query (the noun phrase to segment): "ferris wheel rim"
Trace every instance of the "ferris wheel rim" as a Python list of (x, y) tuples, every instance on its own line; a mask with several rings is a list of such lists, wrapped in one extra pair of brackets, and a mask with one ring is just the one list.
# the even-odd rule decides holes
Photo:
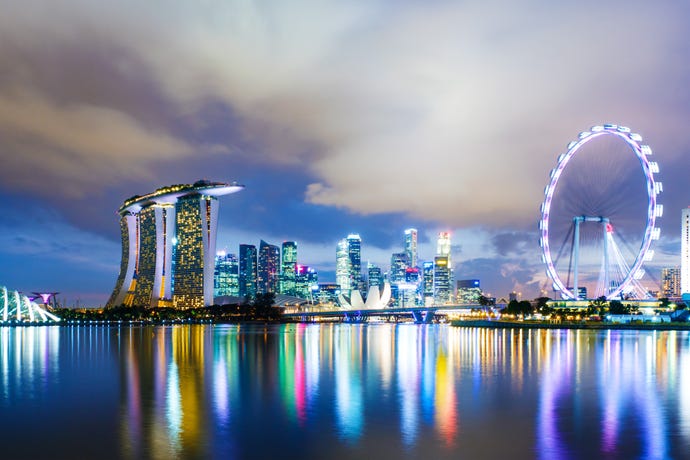
[(563, 297), (573, 300), (578, 299), (578, 295), (567, 288), (560, 277), (553, 262), (550, 249), (549, 230), (550, 212), (554, 192), (561, 176), (567, 165), (583, 145), (596, 138), (608, 135), (613, 135), (623, 139), (636, 155), (641, 165), (646, 181), (648, 203), (647, 208), (647, 219), (643, 239), (638, 253), (630, 269), (618, 287), (607, 295), (607, 300), (617, 297), (630, 285), (649, 255), (654, 254), (649, 252), (652, 241), (659, 238), (660, 229), (656, 224), (656, 219), (661, 216), (662, 209), (657, 202), (657, 196), (662, 190), (662, 185), (660, 181), (655, 181), (654, 174), (658, 172), (658, 166), (655, 162), (651, 162), (646, 158), (652, 154), (651, 147), (642, 143), (642, 137), (638, 134), (631, 132), (629, 128), (612, 124), (595, 125), (588, 131), (584, 131), (579, 134), (578, 139), (569, 143), (567, 151), (559, 156), (556, 166), (550, 173), (550, 180), (544, 192), (545, 197), (541, 207), (541, 218), (539, 222), (540, 234), (540, 242), (543, 260), (546, 266), (547, 274), (554, 284), (554, 289), (558, 290)]

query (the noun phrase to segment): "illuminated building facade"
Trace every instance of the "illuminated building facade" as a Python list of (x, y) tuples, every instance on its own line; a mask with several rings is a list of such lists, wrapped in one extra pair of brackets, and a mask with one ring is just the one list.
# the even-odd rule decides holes
[(297, 246), (295, 242), (290, 241), (282, 242), (282, 259), (281, 263), (280, 292), (286, 295), (295, 296), (296, 271), (297, 259)]
[(681, 290), (681, 269), (677, 267), (670, 268), (662, 268), (661, 273), (661, 293), (660, 297), (667, 298), (680, 298), (682, 293)]
[(690, 293), (690, 208), (684, 208), (682, 214), (680, 240), (680, 290), (681, 294), (685, 294)]
[(278, 292), (279, 284), (280, 250), (277, 246), (269, 244), (261, 239), (259, 249), (257, 279), (257, 292), (262, 294)]
[(214, 283), (214, 297), (227, 296), (239, 297), (239, 265), (237, 255), (231, 254), (222, 251), (217, 254), (215, 262)]
[(380, 289), (383, 288), (384, 282), (383, 274), (380, 267), (370, 263), (368, 266), (368, 287), (376, 286)]
[(424, 262), (422, 269), (422, 298), (424, 306), (429, 306), (433, 305), (434, 301), (434, 262)]
[(296, 297), (313, 300), (313, 291), (318, 289), (318, 275), (315, 269), (302, 265), (296, 265), (296, 280), (295, 287)]
[(113, 292), (107, 306), (127, 305), (154, 307), (174, 305), (183, 309), (213, 304), (214, 263), (218, 212), (218, 196), (234, 193), (243, 189), (242, 185), (199, 181), (191, 185), (186, 184), (164, 187), (144, 196), (135, 196), (125, 201), (119, 210), (122, 245), (122, 257), (119, 275)]
[(434, 296), (433, 294), (434, 303), (438, 305), (442, 305), (450, 303), (452, 295), (451, 290), (451, 280), (449, 258), (448, 256), (436, 256), (434, 260), (434, 272), (433, 276)]
[(252, 299), (256, 297), (257, 291), (257, 250), (254, 245), (240, 244), (239, 249), (239, 295), (243, 298), (248, 297)]
[(413, 228), (409, 228), (404, 231), (404, 248), (407, 255), (407, 260), (410, 267), (417, 267), (418, 261), (418, 255), (417, 246), (418, 234), (417, 230)]
[(351, 234), (345, 239), (341, 240), (338, 244), (336, 252), (336, 283), (341, 286), (341, 292), (348, 296), (352, 290), (360, 289), (361, 277), (361, 239), (359, 235), (355, 234)]
[(476, 279), (471, 279), (467, 280), (458, 280), (456, 285), (457, 287), (457, 291), (456, 298), (458, 303), (475, 304), (479, 303), (479, 298), (482, 294), (480, 284), (480, 280)]

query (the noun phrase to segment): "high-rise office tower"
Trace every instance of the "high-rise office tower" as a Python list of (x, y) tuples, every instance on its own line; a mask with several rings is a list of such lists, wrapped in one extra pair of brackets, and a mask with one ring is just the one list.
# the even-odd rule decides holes
[(164, 187), (144, 196), (134, 196), (123, 203), (119, 210), (122, 242), (122, 260), (115, 288), (108, 302), (108, 306), (126, 305), (157, 306), (173, 305), (184, 308), (203, 306), (213, 304), (213, 279), (218, 206), (217, 197), (242, 190), (242, 185), (199, 181), (190, 185), (175, 185)]
[(257, 291), (257, 250), (254, 245), (242, 244), (239, 247), (239, 293), (240, 297), (252, 299), (256, 297)]
[(315, 269), (302, 265), (297, 265), (296, 269), (295, 292), (297, 297), (305, 299), (313, 300), (313, 291), (318, 289), (318, 275)]
[(345, 239), (341, 240), (338, 244), (336, 252), (336, 281), (341, 287), (342, 294), (349, 295), (352, 290), (360, 288), (361, 278), (361, 239), (359, 235), (351, 234)]
[(450, 233), (448, 232), (440, 232), (438, 236), (437, 245), (437, 252), (436, 256), (445, 257), (447, 258), (448, 279), (449, 287), (449, 295), (453, 295), (454, 281), (454, 274), (452, 256), (452, 249)]
[(680, 298), (682, 293), (680, 284), (681, 280), (681, 270), (677, 266), (672, 268), (662, 268), (661, 273), (661, 283), (662, 283), (660, 295), (666, 298)]
[(295, 242), (290, 241), (282, 242), (282, 251), (281, 274), (280, 282), (281, 284), (280, 292), (286, 295), (295, 296), (296, 294), (295, 288), (296, 278), (297, 252), (297, 246)]
[(370, 289), (373, 286), (378, 286), (380, 291), (383, 289), (384, 283), (383, 273), (379, 267), (373, 264), (369, 263), (368, 266), (368, 285)]
[(438, 236), (437, 245), (437, 251), (436, 256), (442, 256), (451, 257), (451, 241), (449, 232), (440, 232)]
[(277, 293), (279, 285), (280, 250), (277, 246), (269, 244), (261, 239), (259, 250), (258, 261), (257, 284), (257, 289), (258, 293)]
[(682, 210), (681, 248), (681, 294), (690, 293), (690, 207)]
[(448, 304), (451, 300), (451, 281), (449, 261), (449, 256), (436, 256), (434, 260), (434, 303), (438, 305)]
[(418, 234), (417, 230), (413, 228), (409, 228), (404, 231), (404, 247), (407, 257), (408, 263), (410, 267), (417, 267), (418, 260), (417, 257), (417, 245)]
[(431, 306), (434, 302), (434, 262), (424, 262), (422, 267), (423, 273), (422, 272), (423, 282), (423, 290), (422, 288), (423, 304), (426, 306)]
[(391, 264), (390, 268), (389, 277), (391, 284), (405, 281), (406, 270), (408, 267), (408, 255), (405, 251), (400, 253), (393, 253), (391, 257)]
[(471, 279), (467, 280), (457, 280), (457, 302), (460, 303), (473, 304), (477, 304), (482, 293), (480, 285), (480, 280), (476, 279)]
[(239, 297), (239, 265), (237, 255), (231, 254), (222, 251), (217, 254), (215, 263), (214, 284), (214, 297), (227, 296)]

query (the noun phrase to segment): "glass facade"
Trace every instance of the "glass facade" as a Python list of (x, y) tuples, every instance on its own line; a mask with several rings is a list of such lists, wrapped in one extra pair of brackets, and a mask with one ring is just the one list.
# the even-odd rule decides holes
[(479, 303), (479, 298), (482, 294), (480, 284), (480, 280), (476, 279), (471, 279), (467, 280), (458, 280), (456, 285), (457, 289), (457, 293), (456, 298), (458, 303), (475, 304)]
[(135, 275), (137, 281), (134, 292), (133, 305), (138, 306), (151, 306), (156, 272), (156, 256), (157, 252), (156, 223), (156, 209), (152, 204), (139, 212), (139, 261), (137, 271)]
[(227, 296), (239, 297), (239, 263), (236, 254), (228, 254), (221, 252), (216, 255), (214, 278), (214, 297)]
[(248, 297), (252, 299), (256, 297), (257, 289), (257, 248), (253, 245), (241, 244), (239, 248), (239, 295), (243, 298)]
[(287, 295), (294, 296), (296, 295), (296, 276), (297, 254), (297, 246), (295, 242), (287, 241), (282, 243), (281, 281), (280, 293)]
[(257, 292), (262, 294), (269, 293), (278, 293), (279, 284), (280, 251), (277, 246), (269, 244), (262, 240), (260, 243), (258, 259), (257, 286)]
[(404, 231), (404, 244), (405, 252), (407, 256), (408, 263), (410, 267), (417, 267), (418, 259), (417, 244), (418, 234), (417, 229), (411, 228)]
[(438, 305), (443, 305), (451, 302), (451, 288), (449, 260), (448, 256), (436, 256), (434, 260), (434, 279), (433, 283), (434, 289), (434, 303)]

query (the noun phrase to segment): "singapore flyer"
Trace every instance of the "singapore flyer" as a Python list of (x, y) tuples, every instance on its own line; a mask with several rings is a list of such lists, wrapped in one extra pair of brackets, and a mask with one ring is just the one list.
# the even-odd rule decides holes
[(543, 262), (557, 296), (569, 300), (605, 297), (609, 299), (642, 299), (651, 297), (643, 282), (644, 272), (643, 265), (653, 257), (652, 243), (659, 238), (660, 230), (656, 220), (663, 215), (663, 207), (658, 202), (658, 196), (663, 190), (662, 183), (654, 176), (659, 173), (659, 165), (650, 159), (653, 150), (642, 142), (642, 137), (626, 127), (613, 124), (603, 124), (580, 133), (577, 139), (568, 144), (567, 151), (559, 156), (556, 167), (551, 171), (549, 182), (545, 189), (539, 225)]

